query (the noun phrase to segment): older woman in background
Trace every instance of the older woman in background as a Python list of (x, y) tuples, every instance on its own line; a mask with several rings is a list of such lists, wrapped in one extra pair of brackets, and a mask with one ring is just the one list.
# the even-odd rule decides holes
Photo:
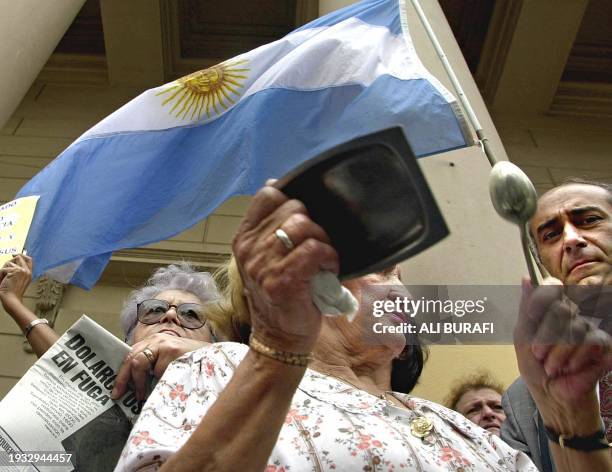
[(488, 372), (481, 371), (457, 380), (453, 385), (444, 403), (449, 408), (462, 414), (471, 421), (497, 436), (501, 436), (501, 425), (506, 417), (501, 402), (504, 389), (503, 385)]
[[(377, 321), (396, 326), (408, 320), (403, 313), (392, 313), (380, 319), (373, 316), (373, 301), (405, 297), (396, 267), (345, 282), (345, 286), (356, 296), (361, 305), (354, 321), (323, 316), (312, 303), (310, 281), (321, 270), (338, 271), (338, 257), (323, 229), (310, 220), (302, 204), (267, 186), (255, 196), (233, 243), (251, 324), (250, 347), (224, 342), (197, 350), (172, 364), (153, 392), (131, 434), (116, 470), (200, 470), (416, 470), (536, 470), (529, 459), (460, 415), (431, 402), (393, 391), (394, 362), (404, 359), (416, 366), (405, 385), (413, 387), (422, 368), (422, 350), (414, 343), (407, 345), (404, 334), (377, 334), (372, 327)], [(279, 228), (288, 238), (276, 237)]]

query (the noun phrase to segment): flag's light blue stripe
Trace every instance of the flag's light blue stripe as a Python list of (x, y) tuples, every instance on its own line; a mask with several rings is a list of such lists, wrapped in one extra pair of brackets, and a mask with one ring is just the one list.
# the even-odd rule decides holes
[[(205, 217), (230, 196), (255, 193), (269, 177), (279, 177), (306, 159), (351, 138), (395, 125), (402, 125), (417, 156), (464, 146), (465, 142), (451, 107), (425, 79), (404, 81), (383, 75), (367, 88), (355, 85), (305, 92), (277, 89), (265, 90), (246, 99), (230, 112), (206, 126), (150, 132), (138, 132), (91, 139), (75, 143), (24, 187), (17, 196), (42, 195), (26, 247), (37, 263), (35, 277), (53, 267), (79, 258), (97, 256), (79, 268), (71, 283), (89, 288), (101, 273), (109, 253), (120, 248), (135, 247), (168, 238), (188, 228)], [(80, 231), (64, 232), (66, 222), (96, 237), (80, 238)]]
[(78, 268), (71, 280), (70, 283), (86, 289), (93, 287), (100, 277), (108, 263), (113, 253), (109, 252), (109, 253), (93, 256), (86, 259), (83, 262)]
[(302, 29), (313, 28), (324, 26), (332, 26), (345, 20), (352, 17), (358, 18), (367, 23), (387, 27), (393, 34), (397, 35), (402, 32), (400, 17), (398, 16), (399, 0), (365, 0), (347, 7), (330, 13), (301, 27), (297, 31)]

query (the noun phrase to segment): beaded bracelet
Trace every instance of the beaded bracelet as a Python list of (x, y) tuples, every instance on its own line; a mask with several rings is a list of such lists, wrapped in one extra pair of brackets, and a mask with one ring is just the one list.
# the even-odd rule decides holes
[(286, 364), (296, 366), (306, 367), (312, 358), (311, 354), (300, 354), (277, 350), (265, 345), (254, 337), (252, 332), (249, 339), (249, 346), (255, 351), (265, 356)]

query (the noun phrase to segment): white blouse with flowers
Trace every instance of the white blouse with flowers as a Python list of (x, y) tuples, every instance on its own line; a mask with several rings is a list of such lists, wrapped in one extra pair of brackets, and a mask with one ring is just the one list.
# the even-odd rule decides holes
[[(394, 394), (407, 408), (402, 408), (353, 387), (337, 379), (308, 369), (296, 392), (275, 446), (268, 461), (265, 472), (316, 471), (330, 470), (341, 471), (538, 471), (527, 456), (512, 449), (497, 437), (480, 428), (457, 413), (431, 402), (401, 394)], [(115, 471), (156, 470), (185, 443), (204, 415), (227, 384), (237, 366), (248, 350), (247, 346), (234, 343), (218, 343), (190, 353), (171, 364), (148, 400), (125, 446)], [(433, 421), (433, 431), (423, 440), (411, 434), (411, 422), (421, 415)]]

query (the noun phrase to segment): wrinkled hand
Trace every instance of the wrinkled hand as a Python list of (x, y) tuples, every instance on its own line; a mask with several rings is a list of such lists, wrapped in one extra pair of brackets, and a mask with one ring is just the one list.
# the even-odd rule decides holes
[[(156, 333), (133, 345), (131, 350), (125, 358), (118, 372), (112, 394), (113, 399), (119, 398), (127, 391), (129, 383), (133, 385), (137, 400), (145, 399), (151, 372), (157, 379), (161, 378), (169, 364), (184, 354), (198, 349), (208, 343), (197, 340), (177, 337), (172, 335), (161, 333)], [(153, 365), (143, 351), (149, 348), (155, 361)]]
[(5, 306), (12, 302), (22, 303), (23, 297), (32, 279), (32, 273), (33, 263), (31, 257), (19, 254), (5, 264), (0, 270), (0, 299)]
[(514, 341), (519, 369), (546, 423), (560, 425), (567, 424), (567, 418), (574, 418), (577, 422), (594, 415), (599, 422), (599, 417), (594, 410), (598, 410), (595, 391), (595, 387), (602, 374), (612, 366), (612, 357), (609, 352), (612, 342), (609, 335), (593, 326), (581, 317), (575, 315), (576, 311), (567, 300), (563, 299), (563, 287), (559, 279), (547, 278), (540, 287), (534, 289), (528, 281), (524, 281), (520, 312), (514, 335)]
[[(304, 205), (297, 200), (290, 200), (280, 191), (270, 186), (264, 186), (254, 197), (233, 241), (233, 249), (245, 288), (245, 292), (250, 312), (253, 331), (261, 342), (273, 348), (294, 353), (310, 353), (317, 339), (321, 326), (321, 314), (313, 304), (310, 280), (323, 269), (338, 273), (338, 256), (324, 230), (310, 219)], [(274, 233), (279, 227), (285, 231), (295, 246), (290, 251)]]

